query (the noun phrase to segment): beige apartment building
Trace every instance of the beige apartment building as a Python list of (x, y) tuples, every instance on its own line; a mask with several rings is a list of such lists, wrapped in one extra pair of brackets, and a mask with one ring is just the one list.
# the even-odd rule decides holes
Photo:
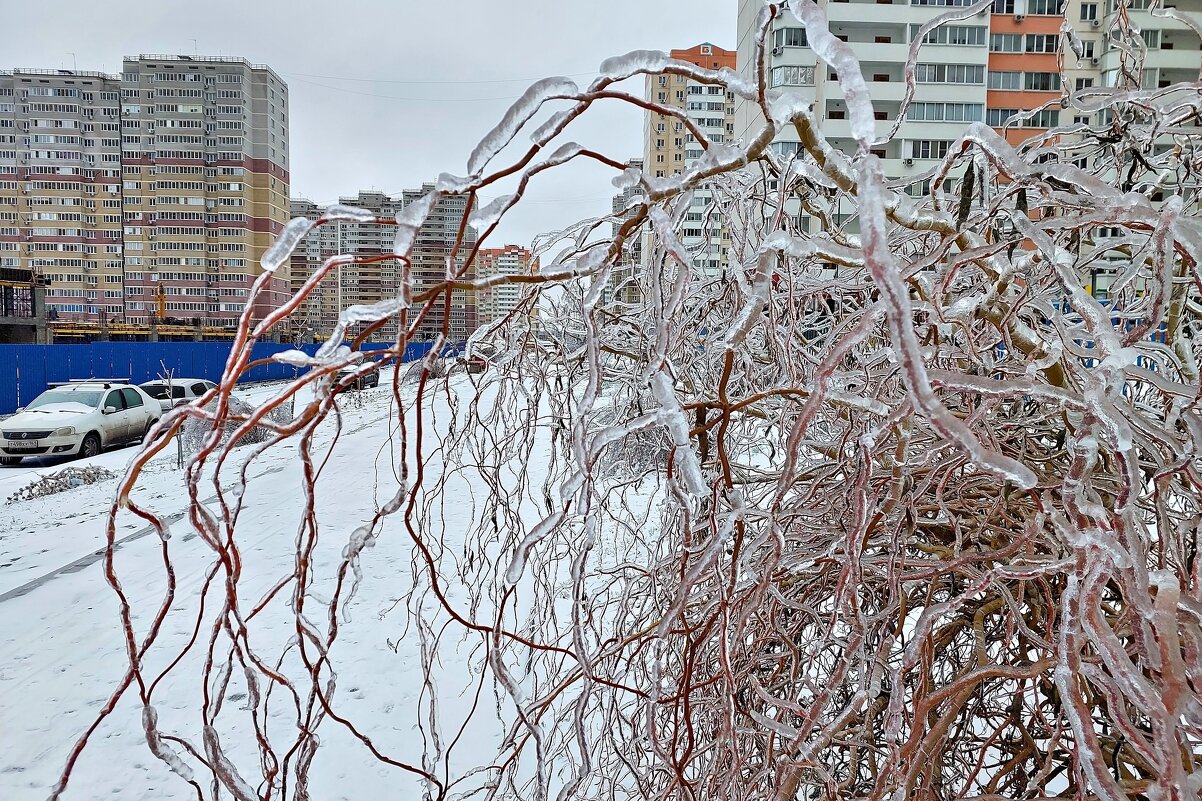
[[(251, 285), (261, 272), (260, 259), (289, 217), (288, 89), (284, 81), (268, 67), (237, 58), (145, 55), (126, 59), (120, 76), (72, 70), (15, 70), (0, 74), (0, 218), (0, 257), (6, 265), (35, 270), (46, 279), (48, 324), (55, 339), (143, 338), (160, 336), (229, 336), (248, 298)], [(284, 301), (290, 288), (287, 274), (277, 274), (268, 283), (253, 309), (258, 318)]]
[[(342, 310), (351, 305), (370, 304), (397, 297), (404, 279), (403, 263), (395, 259), (379, 259), (368, 263), (343, 266), (326, 277), (302, 307), (297, 325), (303, 328), (302, 338), (323, 339), (335, 325)], [(414, 295), (445, 281), (449, 271), (461, 273), (477, 239), (477, 231), (463, 222), (469, 211), (466, 195), (440, 198), (421, 228), (411, 254), (410, 279)], [(392, 253), (396, 227), (371, 223), (340, 222), (325, 224), (310, 233), (291, 257), (290, 276), (292, 291), (298, 290), (328, 257), (342, 253), (369, 256)], [(478, 326), (477, 300), (470, 293), (455, 292), (448, 319), (441, 304), (430, 309), (416, 335), (418, 340), (431, 340), (442, 332), (445, 319), (450, 340), (462, 343)], [(431, 183), (419, 189), (407, 190), (396, 196), (376, 191), (360, 191), (357, 196), (339, 197), (339, 204), (367, 209), (378, 217), (390, 218), (435, 188)], [(292, 200), (292, 216), (320, 217), (327, 208), (305, 199)], [(370, 340), (377, 342), (395, 341), (398, 335), (398, 323), (393, 319), (371, 333)], [(475, 264), (461, 274), (469, 279), (476, 275)], [(352, 335), (361, 332), (362, 326), (351, 328)], [(462, 225), (463, 240), (455, 246)]]
[[(703, 84), (679, 75), (649, 74), (645, 82), (646, 98), (681, 111), (715, 144), (733, 140), (735, 133), (735, 97), (720, 86)], [(643, 166), (646, 173), (653, 178), (664, 178), (679, 174), (702, 154), (702, 147), (680, 119), (672, 115), (647, 112), (645, 116)], [(712, 191), (703, 187), (696, 190), (680, 234), (682, 246), (692, 255), (694, 265), (704, 275), (718, 275), (725, 266), (729, 240), (722, 218), (711, 209)], [(670, 50), (670, 58), (688, 62), (707, 69), (736, 68), (736, 53), (709, 43), (702, 43), (691, 48)], [(646, 240), (641, 247), (644, 258), (653, 251)]]
[(71, 320), (120, 320), (124, 313), (124, 273), (122, 235), (120, 77), (97, 72), (18, 70), (0, 73), (0, 268), (32, 271), (49, 283), (44, 292), (52, 325)]

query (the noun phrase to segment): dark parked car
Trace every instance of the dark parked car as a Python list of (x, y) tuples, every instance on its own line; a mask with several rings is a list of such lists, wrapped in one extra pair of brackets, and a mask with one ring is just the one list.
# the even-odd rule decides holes
[[(354, 380), (347, 388), (358, 390), (377, 387), (379, 384), (379, 376), (378, 369), (373, 368), (370, 372), (356, 376)], [(357, 365), (344, 367), (337, 372), (339, 384), (349, 376), (357, 372), (361, 367)]]

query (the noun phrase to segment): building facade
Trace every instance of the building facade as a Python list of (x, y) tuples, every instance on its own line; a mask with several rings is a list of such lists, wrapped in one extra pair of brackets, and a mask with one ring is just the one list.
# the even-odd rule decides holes
[[(241, 313), (254, 280), (261, 274), (260, 259), (289, 217), (288, 88), (272, 69), (236, 58), (144, 56), (126, 59), (120, 76), (78, 71), (15, 70), (0, 74), (0, 216), (0, 256), (5, 265), (34, 270), (45, 278), (50, 331), (58, 338), (148, 337), (177, 328), (199, 335), (228, 335)], [(287, 274), (271, 278), (253, 309), (257, 319), (284, 301), (290, 288)]]
[[(1060, 103), (1064, 93), (1117, 83), (1119, 50), (1108, 42), (1107, 32), (1117, 11), (1116, 0), (995, 0), (993, 7), (965, 20), (946, 24), (926, 35), (916, 68), (916, 92), (895, 138), (876, 149), (889, 178), (903, 178), (930, 170), (971, 122), (985, 122), (1014, 144), (1049, 128), (1078, 122), (1097, 123), (1087, 117), (1073, 119)], [(849, 0), (842, 2), (820, 1), (835, 36), (848, 44), (859, 60), (873, 99), (880, 135), (897, 119), (905, 90), (904, 67), (911, 44), (921, 25), (952, 7), (973, 5), (969, 0)], [(808, 46), (805, 28), (787, 13), (773, 23), (765, 53), (769, 87), (796, 91), (812, 101), (820, 127), (833, 145), (854, 152), (843, 94), (833, 69), (820, 62)], [(1145, 87), (1163, 86), (1181, 80), (1195, 81), (1202, 56), (1198, 35), (1176, 20), (1152, 17), (1148, 12), (1149, 0), (1130, 0), (1126, 5), (1148, 48), (1142, 78)], [(763, 3), (759, 0), (738, 0), (738, 60), (744, 75), (750, 77), (755, 57), (755, 20)], [(748, 140), (763, 122), (756, 104), (740, 99), (736, 112), (737, 136)], [(781, 132), (772, 146), (780, 154), (795, 153), (799, 147), (797, 134), (791, 128)], [(1067, 20), (1082, 44), (1078, 55), (1059, 29)], [(1202, 11), (1202, 0), (1178, 0), (1178, 10)], [(923, 194), (924, 186), (915, 185), (915, 194)]]
[[(537, 260), (532, 258), (531, 250), (515, 245), (507, 245), (500, 248), (482, 248), (477, 252), (476, 265), (477, 276), (481, 279), (494, 276), (531, 274), (537, 270)], [(481, 324), (507, 317), (520, 303), (524, 289), (522, 284), (507, 283), (488, 288), (477, 294), (478, 317)]]
[[(342, 310), (351, 305), (367, 305), (397, 297), (404, 279), (404, 264), (396, 259), (375, 259), (367, 263), (346, 265), (334, 270), (315, 288), (295, 318), (300, 330), (292, 332), (300, 339), (322, 339), (333, 329)], [(477, 265), (465, 267), (478, 233), (464, 221), (469, 212), (466, 196), (442, 197), (423, 224), (412, 249), (409, 271), (414, 296), (445, 281), (450, 271), (469, 279), (476, 276)], [(396, 230), (393, 226), (370, 223), (339, 222), (322, 225), (308, 234), (291, 258), (291, 289), (295, 292), (334, 254), (376, 256), (392, 253)], [(478, 326), (477, 300), (468, 293), (458, 291), (453, 294), (449, 319), (440, 303), (430, 308), (416, 332), (417, 340), (431, 340), (442, 332), (445, 319), (450, 340), (463, 342)], [(360, 191), (357, 196), (339, 197), (339, 204), (369, 210), (378, 217), (391, 218), (435, 188), (432, 184), (394, 196), (376, 191)], [(306, 199), (292, 200), (292, 215), (318, 219), (326, 208)], [(371, 333), (371, 341), (395, 341), (398, 335), (397, 320), (391, 320)], [(351, 335), (361, 332), (362, 325), (351, 328)]]
[(57, 321), (84, 321), (99, 326), (124, 314), (124, 275), (122, 231), (120, 77), (97, 72), (16, 70), (0, 74), (0, 269), (22, 270), (44, 277), (48, 316)]
[[(637, 276), (643, 265), (643, 249), (644, 237), (636, 234), (626, 240), (620, 262), (615, 266), (603, 296), (603, 303), (608, 304), (613, 302), (632, 303), (638, 302), (642, 296)], [(613, 197), (611, 209), (614, 221), (611, 226), (611, 235), (616, 237), (621, 226), (631, 215), (630, 207), (642, 194), (642, 187), (637, 184), (632, 184)], [(644, 165), (642, 157), (626, 160), (624, 165), (627, 170), (642, 172)]]
[[(671, 107), (684, 114), (713, 143), (732, 141), (736, 133), (734, 96), (721, 86), (704, 84), (679, 75), (651, 74), (646, 77), (646, 97), (654, 102)], [(645, 116), (643, 166), (647, 174), (654, 178), (663, 178), (682, 173), (686, 167), (702, 155), (702, 148), (681, 120), (673, 115), (648, 112)], [(681, 243), (692, 256), (695, 267), (704, 275), (717, 275), (725, 265), (729, 241), (723, 221), (710, 207), (713, 198), (711, 189), (702, 187), (695, 190), (681, 233)], [(736, 68), (736, 53), (709, 43), (703, 43), (691, 48), (671, 50), (670, 57), (707, 69)], [(642, 246), (643, 253), (651, 254), (650, 241), (645, 241)]]

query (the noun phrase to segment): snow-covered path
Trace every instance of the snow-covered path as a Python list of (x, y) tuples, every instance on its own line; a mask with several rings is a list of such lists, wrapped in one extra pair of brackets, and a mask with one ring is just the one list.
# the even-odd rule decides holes
[[(0, 798), (10, 801), (45, 798), (62, 768), (71, 745), (96, 715), (124, 671), (125, 661), (116, 597), (102, 575), (104, 523), (115, 481), (0, 508)], [(400, 524), (387, 526), (373, 549), (365, 553), (365, 580), (341, 629), (334, 657), (339, 673), (337, 696), (342, 713), (371, 723), (372, 739), (383, 752), (420, 765), (422, 741), (416, 722), (422, 689), (417, 640), (406, 629), (404, 596), (412, 584), (411, 545)], [(396, 487), (388, 443), (389, 419), (395, 420), (386, 376), (380, 389), (365, 392), (346, 407), (342, 434), (317, 485), (319, 519), (327, 529), (313, 562), (319, 571), (336, 564), (349, 535)], [(274, 449), (251, 467), (245, 506), (238, 527), (244, 565), (243, 596), (254, 602), (292, 568), (300, 510), (301, 465), (294, 443)], [(100, 729), (78, 763), (66, 799), (194, 799), (193, 791), (148, 752), (141, 728), (141, 704), (132, 690)], [(312, 773), (314, 799), (418, 798), (421, 792), (411, 776), (377, 762), (345, 731), (327, 722)], [(178, 580), (177, 598), (162, 635), (166, 646), (150, 658), (147, 675), (155, 676), (188, 639), (212, 554), (183, 522), (174, 524), (170, 546)], [(118, 519), (116, 568), (143, 627), (162, 597), (164, 582), (159, 539), (137, 518), (124, 512)], [(197, 648), (154, 694), (162, 729), (193, 732), (199, 728), (195, 702), (202, 648)], [(172, 454), (153, 461), (135, 495), (160, 514), (179, 521), (186, 502)], [(471, 676), (439, 686), (446, 713), (471, 702), (475, 691)], [(292, 632), (268, 630), (254, 644), (265, 654), (279, 654)], [(97, 456), (107, 467), (120, 469), (135, 452), (131, 449)], [(459, 748), (472, 750), (474, 738), (491, 735), (474, 721), (472, 735)], [(442, 525), (463, 525), (451, 516)]]

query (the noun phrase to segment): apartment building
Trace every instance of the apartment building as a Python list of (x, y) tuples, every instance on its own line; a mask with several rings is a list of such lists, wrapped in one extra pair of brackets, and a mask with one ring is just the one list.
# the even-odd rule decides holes
[(18, 70), (0, 73), (0, 269), (28, 271), (44, 278), (48, 315), (52, 321), (84, 320), (97, 325), (109, 320), (119, 321), (124, 313), (124, 274), (122, 236), (120, 77), (99, 72)]
[[(195, 320), (213, 329), (234, 326), (260, 269), (259, 260), (289, 218), (288, 88), (271, 68), (234, 58), (145, 55), (125, 60), (121, 78), (122, 174), (127, 322), (138, 326), (161, 318)], [(273, 276), (263, 297), (255, 304), (255, 317), (261, 317), (286, 300), (290, 288), (285, 266), (283, 273)]]
[[(292, 335), (300, 341), (314, 341), (324, 332), (328, 332), (337, 321), (344, 289), (342, 269), (336, 269), (309, 293), (298, 311), (293, 314)], [(290, 256), (290, 281), (293, 294), (299, 292), (303, 285), (326, 260), (342, 252), (340, 226), (331, 223), (311, 230)], [(305, 198), (294, 198), (291, 202), (291, 216), (316, 220), (324, 213), (325, 207)]]
[[(518, 245), (507, 245), (500, 248), (481, 249), (477, 252), (476, 273), (479, 278), (503, 275), (524, 275), (537, 271), (537, 259), (533, 259), (531, 251)], [(525, 286), (518, 284), (501, 284), (477, 293), (478, 316), (481, 324), (506, 317), (519, 305)]]
[[(342, 310), (351, 305), (365, 305), (397, 297), (404, 278), (403, 263), (395, 259), (377, 259), (369, 263), (346, 265), (329, 274), (310, 296), (296, 318), (301, 338), (322, 338), (332, 330)], [(411, 254), (410, 278), (414, 295), (445, 281), (450, 271), (472, 279), (478, 267), (463, 268), (476, 240), (477, 231), (464, 223), (469, 210), (466, 196), (444, 197), (437, 203), (420, 230)], [(293, 254), (290, 262), (292, 291), (298, 290), (327, 258), (340, 253), (370, 256), (392, 253), (396, 230), (393, 226), (370, 223), (340, 222), (324, 225), (311, 232)], [(435, 188), (432, 184), (394, 196), (376, 191), (360, 191), (357, 195), (340, 197), (339, 204), (366, 209), (381, 218), (395, 218), (399, 212)], [(452, 341), (464, 341), (478, 326), (477, 301), (468, 293), (456, 292), (452, 297), (448, 329)], [(442, 305), (430, 309), (416, 335), (419, 340), (431, 340), (442, 331), (445, 315)], [(317, 219), (326, 208), (304, 198), (292, 201), (292, 215)], [(395, 341), (399, 331), (395, 319), (372, 332), (371, 341)], [(363, 330), (362, 325), (351, 328), (352, 336)], [(462, 226), (462, 240), (455, 246)]]
[[(608, 304), (615, 301), (626, 303), (636, 303), (641, 297), (637, 277), (643, 263), (643, 237), (636, 235), (627, 239), (621, 259), (613, 271), (603, 296), (603, 303)], [(642, 193), (641, 185), (635, 184), (625, 188), (613, 197), (611, 210), (614, 220), (611, 226), (611, 235), (616, 236), (622, 224), (630, 215), (629, 207)], [(626, 161), (624, 165), (627, 170), (643, 171), (644, 166), (643, 158), (634, 158)]]
[[(722, 87), (703, 84), (678, 75), (653, 74), (646, 76), (646, 95), (648, 100), (680, 110), (714, 143), (723, 143), (734, 138), (735, 132), (735, 98)], [(648, 112), (645, 116), (643, 166), (649, 176), (663, 178), (678, 174), (702, 154), (701, 145), (688, 131), (684, 123), (673, 115)], [(681, 233), (681, 243), (692, 256), (697, 269), (706, 275), (718, 275), (725, 264), (729, 240), (721, 218), (709, 209), (712, 199), (712, 191), (703, 187), (696, 190)], [(676, 49), (669, 52), (672, 59), (688, 62), (707, 69), (736, 68), (736, 53), (709, 43), (703, 43), (688, 49)], [(649, 254), (652, 250), (644, 241), (642, 251)]]
[[(145, 55), (125, 60), (121, 75), (71, 70), (14, 70), (0, 75), (0, 265), (34, 270), (46, 278), (47, 312), (55, 338), (142, 337), (177, 326), (211, 335), (226, 334), (235, 323), (261, 270), (259, 260), (289, 216), (288, 86), (268, 67), (233, 58)], [(270, 280), (254, 311), (259, 318), (287, 298), (289, 276), (279, 273)]]
[[(1048, 128), (1090, 119), (1070, 119), (1059, 103), (1065, 92), (1110, 85), (1117, 80), (1119, 50), (1109, 45), (1107, 32), (1117, 11), (1116, 0), (996, 0), (992, 7), (968, 19), (944, 25), (927, 34), (916, 68), (916, 92), (895, 138), (875, 150), (890, 178), (918, 175), (932, 168), (971, 122), (985, 122), (1014, 144)], [(880, 134), (884, 134), (900, 112), (908, 50), (921, 25), (952, 7), (972, 5), (971, 0), (822, 0), (833, 35), (852, 46), (872, 95)], [(819, 62), (808, 45), (805, 28), (787, 14), (775, 22), (766, 47), (768, 82), (772, 88), (799, 92), (811, 100), (823, 132), (836, 147), (854, 151), (843, 94), (833, 69)], [(1149, 0), (1126, 0), (1128, 8), (1148, 47), (1143, 77), (1145, 88), (1182, 80), (1196, 80), (1200, 62), (1199, 39), (1186, 25), (1148, 14)], [(738, 62), (749, 77), (755, 57), (755, 22), (761, 0), (738, 0)], [(740, 100), (735, 111), (737, 136), (749, 139), (763, 122), (756, 104)], [(797, 152), (798, 138), (792, 129), (782, 131), (772, 146), (780, 154)], [(1083, 42), (1080, 58), (1059, 31), (1066, 19)], [(1178, 10), (1202, 11), (1202, 0), (1177, 0)], [(1061, 59), (1071, 85), (1062, 87)], [(927, 189), (917, 182), (910, 191), (922, 195)]]

